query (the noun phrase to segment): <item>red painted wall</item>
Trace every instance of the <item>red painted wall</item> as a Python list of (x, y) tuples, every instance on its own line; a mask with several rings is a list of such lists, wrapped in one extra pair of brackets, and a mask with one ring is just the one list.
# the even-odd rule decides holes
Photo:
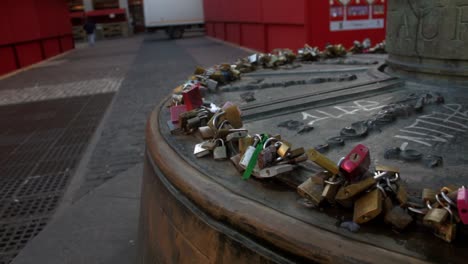
[(290, 48), (295, 50), (301, 47), (306, 43), (323, 48), (328, 43), (341, 43), (348, 47), (352, 46), (354, 40), (361, 41), (369, 37), (373, 43), (381, 42), (385, 37), (385, 20), (382, 28), (374, 29), (357, 29), (353, 27), (365, 20), (370, 19), (369, 13), (372, 13), (372, 20), (386, 19), (386, 0), (375, 0), (374, 5), (378, 5), (382, 12), (376, 13), (370, 11), (366, 0), (351, 0), (347, 14), (347, 20), (357, 22), (353, 23), (344, 22), (342, 27), (346, 30), (332, 30), (332, 25), (345, 21), (342, 12), (341, 16), (333, 15), (332, 8), (342, 7), (338, 0), (239, 0), (235, 1), (229, 0), (204, 0), (204, 4), (207, 35), (261, 51), (270, 51), (276, 48)]
[(71, 34), (72, 30), (69, 19), (67, 1), (63, 0), (2, 0), (1, 5), (0, 26), (0, 52), (1, 56), (0, 65), (0, 75), (4, 74), (35, 63), (45, 59), (59, 54), (74, 47), (73, 39)]

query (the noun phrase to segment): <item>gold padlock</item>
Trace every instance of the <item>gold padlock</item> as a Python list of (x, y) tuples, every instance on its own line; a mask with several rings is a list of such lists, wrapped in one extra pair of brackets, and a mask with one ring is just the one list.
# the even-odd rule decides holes
[(343, 180), (339, 180), (337, 175), (332, 175), (328, 180), (324, 181), (325, 185), (323, 189), (322, 196), (325, 199), (331, 204), (336, 204), (335, 197), (338, 191), (342, 185)]
[(455, 223), (447, 223), (436, 227), (435, 226), (434, 235), (444, 240), (445, 241), (450, 243), (451, 242), (456, 238), (457, 226)]
[(241, 114), (239, 111), (238, 107), (236, 105), (232, 105), (222, 110), (225, 112), (224, 116), (227, 121), (228, 119), (228, 121), (233, 128), (237, 129), (242, 128), (243, 124), (241, 116)]
[(332, 174), (337, 175), (339, 171), (338, 166), (332, 161), (325, 156), (320, 153), (316, 150), (312, 148), (307, 151), (307, 155), (309, 159)]
[(277, 153), (281, 158), (285, 158), (289, 152), (290, 148), (291, 148), (291, 144), (285, 141), (281, 141), (280, 140), (281, 146), (278, 148)]
[(365, 179), (353, 184), (348, 185), (340, 189), (337, 194), (335, 198), (338, 202), (348, 200), (353, 198), (376, 184), (376, 180), (372, 177), (369, 177)]
[(307, 199), (313, 203), (316, 207), (320, 206), (324, 199), (322, 195), (323, 187), (323, 179), (317, 176), (313, 176), (299, 186), (298, 185), (297, 191), (299, 195)]
[(396, 198), (400, 205), (400, 206), (405, 207), (406, 207), (408, 200), (408, 195), (407, 190), (405, 185), (401, 184), (399, 184), (398, 189), (396, 194)]
[(382, 211), (382, 193), (379, 189), (375, 189), (365, 194), (358, 199), (356, 201), (354, 205), (354, 211), (353, 222), (360, 224), (365, 223), (373, 219), (379, 215)]
[(427, 226), (437, 226), (443, 223), (448, 219), (449, 214), (447, 210), (442, 208), (433, 208), (428, 211), (428, 213), (424, 216), (423, 220), (423, 224)]

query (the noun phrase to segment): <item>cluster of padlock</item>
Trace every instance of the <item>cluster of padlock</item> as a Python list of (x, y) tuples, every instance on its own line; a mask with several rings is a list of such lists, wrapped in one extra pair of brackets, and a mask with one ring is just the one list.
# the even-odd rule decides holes
[(421, 222), (426, 226), (432, 229), (434, 234), (449, 243), (455, 239), (457, 231), (457, 226), (460, 224), (468, 225), (468, 193), (464, 186), (460, 188), (448, 187), (444, 187), (438, 192), (428, 188), (423, 189), (421, 202), (424, 204), (422, 205), (415, 204), (407, 208), (419, 216)]
[(353, 42), (353, 46), (348, 50), (348, 52), (353, 54), (372, 53), (386, 53), (385, 48), (385, 40), (382, 42), (377, 44), (373, 47), (371, 46), (371, 42), (368, 38), (362, 41), (363, 42), (355, 41)]
[(248, 179), (252, 175), (259, 178), (267, 178), (274, 177), (281, 174), (293, 171), (298, 163), (306, 161), (307, 157), (303, 148), (299, 148), (293, 149), (290, 143), (281, 139), (279, 135), (273, 136), (265, 134), (261, 135), (249, 135), (247, 130), (242, 128), (242, 122), (239, 109), (234, 105), (228, 103), (212, 116), (206, 126), (202, 126), (198, 128), (198, 132), (204, 141), (195, 145), (194, 151), (194, 155), (199, 158), (212, 155), (215, 160), (225, 160), (230, 159), (238, 171), (242, 174), (244, 179)]
[(338, 206), (342, 208), (353, 210), (353, 223), (362, 224), (372, 220), (381, 215), (385, 223), (392, 225), (395, 229), (402, 230), (406, 228), (414, 221), (421, 222), (432, 229), (435, 235), (448, 242), (454, 241), (458, 224), (468, 224), (468, 194), (464, 187), (456, 190), (445, 187), (438, 193), (428, 189), (423, 190), (422, 201), (425, 207), (409, 200), (406, 186), (402, 183), (399, 169), (386, 166), (376, 166), (374, 174), (369, 172), (370, 162), (370, 156), (368, 148), (359, 143), (350, 153), (336, 164), (314, 149), (307, 150), (310, 159), (326, 170), (311, 177), (297, 188), (298, 193), (317, 207), (330, 206)]

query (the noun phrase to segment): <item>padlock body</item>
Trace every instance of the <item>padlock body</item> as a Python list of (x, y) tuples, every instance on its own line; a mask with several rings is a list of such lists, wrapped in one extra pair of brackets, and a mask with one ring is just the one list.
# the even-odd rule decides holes
[(241, 159), (240, 164), (239, 162), (240, 166), (241, 166), (245, 168), (247, 167), (256, 149), (252, 146), (249, 146), (246, 150), (244, 154)]
[(192, 86), (189, 90), (182, 92), (184, 103), (186, 106), (187, 111), (193, 110), (198, 108), (203, 105), (203, 101), (200, 90), (200, 86), (201, 85), (197, 84)]
[(260, 169), (262, 169), (273, 165), (273, 163), (276, 159), (277, 158), (276, 147), (272, 145), (271, 145), (266, 148), (262, 150), (259, 154), (258, 159), (258, 165)]
[(367, 172), (369, 170), (370, 162), (370, 153), (368, 148), (362, 144), (358, 144), (345, 158), (340, 165), (340, 169), (345, 178), (350, 182), (354, 182)]
[(468, 225), (468, 194), (467, 189), (463, 188), (461, 188), (458, 190), (457, 201), (457, 206), (460, 218), (463, 223), (463, 224)]
[(390, 211), (385, 214), (384, 219), (385, 222), (401, 230), (406, 228), (413, 220), (411, 216), (402, 208), (399, 206), (393, 206)]
[(179, 123), (179, 117), (181, 113), (187, 112), (187, 109), (185, 105), (175, 105), (170, 107), (170, 114), (172, 123), (175, 124)]
[(354, 205), (354, 211), (353, 222), (360, 224), (365, 223), (373, 219), (377, 216), (382, 212), (382, 207), (383, 202), (382, 197), (382, 193), (379, 189), (375, 189), (365, 194), (358, 199), (356, 201)]
[(323, 186), (321, 183), (317, 183), (317, 180), (312, 179), (312, 177), (315, 177), (320, 178), (316, 176), (313, 176), (299, 186), (298, 185), (297, 191), (299, 195), (307, 199), (311, 202), (317, 207), (320, 206), (324, 199), (322, 195), (323, 190)]
[(333, 175), (337, 175), (339, 171), (338, 166), (332, 161), (325, 156), (320, 153), (316, 150), (312, 148), (307, 151), (307, 155), (309, 159), (329, 172)]
[(423, 221), (423, 223), (427, 226), (439, 225), (443, 223), (447, 218), (449, 214), (447, 210), (440, 208), (433, 208), (428, 211), (428, 213), (424, 216)]
[(198, 143), (200, 144), (196, 144), (194, 148), (194, 155), (199, 158), (202, 157), (206, 156), (206, 155), (210, 154), (210, 151), (206, 149), (205, 149), (202, 147), (203, 143)]
[(220, 160), (227, 159), (227, 149), (225, 145), (224, 145), (216, 147), (213, 151), (213, 156), (215, 160)]

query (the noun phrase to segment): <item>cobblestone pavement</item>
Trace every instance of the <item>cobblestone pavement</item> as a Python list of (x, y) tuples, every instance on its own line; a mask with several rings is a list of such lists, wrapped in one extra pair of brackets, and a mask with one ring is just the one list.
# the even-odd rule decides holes
[(169, 95), (170, 91), (186, 79), (193, 71), (196, 65), (207, 66), (226, 61), (232, 61), (248, 54), (244, 51), (234, 47), (225, 45), (195, 34), (176, 41), (169, 40), (163, 35), (155, 34), (147, 35), (132, 66), (123, 82), (114, 102), (110, 113), (106, 121), (100, 138), (88, 164), (85, 179), (75, 198), (79, 198), (100, 184), (138, 163), (142, 162), (145, 149), (144, 134), (146, 119), (154, 107), (164, 98)]
[[(52, 60), (8, 78), (0, 81), (0, 264), (9, 263), (27, 243), (42, 230), (53, 216), (60, 204), (83, 154), (121, 82), (135, 55), (142, 38), (135, 38), (101, 43), (94, 48), (76, 50), (61, 59)], [(112, 57), (120, 51), (128, 51), (126, 56), (116, 56), (111, 64)], [(114, 54), (100, 54), (114, 49)], [(115, 72), (118, 64), (119, 75)], [(133, 57), (129, 54), (133, 49)], [(76, 78), (81, 75), (81, 81)]]

